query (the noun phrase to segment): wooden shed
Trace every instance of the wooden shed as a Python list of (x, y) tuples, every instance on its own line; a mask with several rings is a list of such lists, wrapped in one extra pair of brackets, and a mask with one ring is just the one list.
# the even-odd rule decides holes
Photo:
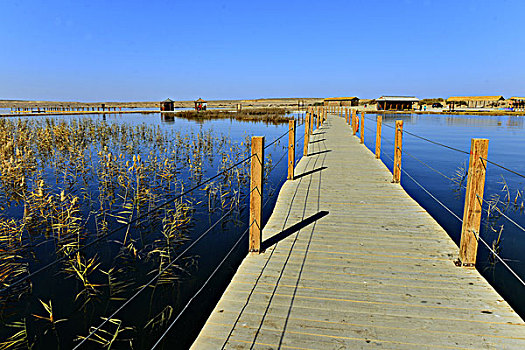
[(204, 112), (207, 108), (207, 101), (206, 101), (201, 98), (200, 98), (195, 101), (194, 102), (195, 106), (195, 110), (198, 111), (204, 110)]
[(335, 97), (331, 98), (325, 98), (323, 102), (324, 106), (358, 106), (359, 102), (359, 98), (357, 97)]
[(451, 104), (452, 106), (464, 104), (470, 108), (481, 108), (493, 106), (493, 107), (497, 107), (505, 101), (504, 97), (500, 95), (496, 96), (456, 96), (450, 97), (446, 100), (447, 104)]
[(419, 99), (413, 96), (382, 96), (377, 99), (377, 110), (392, 110), (396, 111), (411, 110), (413, 109), (413, 104), (420, 101)]
[(174, 101), (168, 98), (160, 103), (160, 110), (163, 111), (174, 111)]

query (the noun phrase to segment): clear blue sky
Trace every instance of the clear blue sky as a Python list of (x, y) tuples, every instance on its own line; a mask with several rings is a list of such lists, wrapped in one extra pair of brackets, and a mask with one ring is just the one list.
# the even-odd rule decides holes
[(210, 99), (228, 98), (357, 96), (367, 98), (396, 94), (423, 97), (459, 95), (525, 95), (525, 0), (447, 0), (279, 1), (164, 1), (78, 0), (74, 1), (34, 0), (30, 1), (0, 0), (0, 99), (40, 99), (44, 100), (115, 101), (205, 98)]

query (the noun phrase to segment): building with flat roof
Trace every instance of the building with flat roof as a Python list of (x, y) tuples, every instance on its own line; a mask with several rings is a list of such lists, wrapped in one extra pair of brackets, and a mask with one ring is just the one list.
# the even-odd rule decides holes
[(420, 101), (419, 99), (413, 96), (382, 96), (377, 99), (377, 110), (392, 110), (396, 111), (411, 110), (413, 109), (413, 104)]

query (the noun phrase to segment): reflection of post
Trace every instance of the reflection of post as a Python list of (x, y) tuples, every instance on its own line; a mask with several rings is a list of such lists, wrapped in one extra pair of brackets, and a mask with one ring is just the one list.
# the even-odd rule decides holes
[(478, 242), (476, 237), (479, 235), (483, 200), (484, 189), (486, 169), (486, 160), (488, 153), (488, 146), (489, 140), (485, 139), (472, 139), (469, 164), (463, 219), (459, 256), (462, 266), (472, 267), (475, 266), (476, 260)]
[(288, 180), (293, 180), (294, 178), (295, 153), (295, 120), (291, 120), (290, 122), (289, 120), (289, 137), (288, 158)]
[(252, 137), (251, 153), (252, 157), (251, 159), (250, 200), (249, 244), (249, 252), (260, 252), (261, 242), (262, 218), (262, 205), (263, 183), (264, 146), (264, 137), (261, 136), (257, 137)]
[(403, 120), (396, 120), (395, 127), (395, 141), (394, 154), (393, 177), (393, 183), (400, 183), (401, 171), (402, 147)]

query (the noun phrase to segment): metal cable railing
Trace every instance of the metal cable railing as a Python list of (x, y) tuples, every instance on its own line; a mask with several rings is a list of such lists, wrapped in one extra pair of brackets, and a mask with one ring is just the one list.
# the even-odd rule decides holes
[(202, 182), (183, 192), (171, 199), (166, 201), (145, 213), (116, 228), (105, 234), (98, 237), (85, 245), (70, 252), (64, 252), (65, 255), (47, 264), (33, 272), (15, 281), (8, 286), (0, 290), (0, 294), (5, 292), (36, 275), (59, 263), (83, 250), (92, 246), (104, 239), (140, 221), (141, 220), (146, 218), (153, 213), (163, 208), (204, 185), (225, 174), (236, 167), (250, 160), (254, 156), (250, 155), (242, 160)]
[[(147, 288), (154, 283), (166, 271), (202, 239), (236, 208), (232, 206), (227, 212), (205, 231), (182, 252), (176, 257), (158, 273), (152, 278), (109, 316), (104, 318), (102, 322), (96, 327), (91, 329), (90, 333), (86, 336), (81, 338), (82, 339), (73, 349), (73, 350), (77, 349), (89, 339), (115, 316), (127, 306)], [(187, 308), (195, 298), (204, 288), (211, 279), (230, 255), (240, 242), (245, 234), (253, 224), (253, 221), (243, 233), (242, 233), (237, 241), (201, 287), (190, 299), (156, 343), (152, 349), (158, 345)], [(269, 173), (271, 173), (284, 158), (288, 153), (287, 149), (277, 163), (276, 163), (270, 168)], [(276, 143), (276, 142), (289, 133), (289, 130), (265, 147), (265, 149)], [(253, 192), (255, 189), (254, 187), (250, 192), (244, 195), (239, 201), (243, 200)], [(273, 195), (268, 196), (268, 197), (263, 205), (264, 208)], [(279, 183), (283, 180), (282, 178)]]
[[(461, 223), (463, 223), (463, 219), (455, 213), (412, 176), (407, 171), (401, 167), (399, 170), (409, 178), (430, 197)], [(525, 282), (504, 260), (483, 238), (479, 233), (473, 232), (476, 239), (481, 242), (504, 266), (523, 286), (525, 286)], [(455, 181), (438, 170), (430, 166), (416, 157), (409, 154), (406, 150), (402, 150), (402, 152), (412, 157), (442, 176), (454, 182)], [(519, 229), (525, 233), (525, 228), (512, 219), (497, 207), (494, 208), (504, 217), (512, 223)], [(459, 150), (415, 135), (415, 136), (429, 142), (464, 153), (469, 154), (471, 153)], [(522, 177), (523, 175), (502, 166), (494, 162), (489, 161), (481, 156), (480, 159), (487, 161), (492, 164), (499, 166), (506, 170)], [(394, 160), (388, 154), (384, 154), (384, 156), (394, 163)], [(488, 204), (488, 202), (477, 194), (476, 193), (477, 198)], [(405, 129), (402, 133), (408, 133)], [(410, 134), (414, 136), (414, 134)]]
[[(137, 297), (147, 288), (152, 284), (166, 271), (172, 266), (192, 248), (219, 224), (225, 218), (236, 208), (232, 207), (221, 217), (188, 246), (188, 247), (177, 256), (168, 264), (135, 293), (129, 298), (107, 318), (103, 318), (103, 322), (93, 329), (86, 337), (82, 337), (81, 342), (76, 345), (73, 350), (77, 349), (85, 342), (91, 337), (99, 330), (108, 322), (128, 305)], [(245, 199), (253, 190), (246, 194), (240, 200), (240, 201)]]
[(506, 167), (502, 165), (482, 157), (479, 158), (489, 163), (507, 171), (520, 177), (525, 178), (525, 175), (513, 170)]
[(252, 222), (245, 231), (241, 234), (236, 242), (210, 275), (200, 288), (194, 294), (188, 301), (183, 308), (163, 333), (157, 340), (153, 346), (152, 346), (151, 350), (155, 349), (162, 341), (182, 315), (192, 302), (200, 293), (206, 286), (213, 277), (231, 254), (239, 244), (254, 222)]
[[(199, 188), (211, 182), (222, 175), (223, 175), (240, 165), (250, 160), (253, 156), (249, 156), (237, 162), (226, 169), (220, 172), (215, 175), (172, 198), (166, 201), (145, 213), (126, 223), (97, 238), (81, 247), (69, 252), (64, 252), (64, 256), (60, 257), (32, 272), (22, 277), (0, 290), (0, 294), (4, 293), (23, 282), (38, 274), (67, 259), (81, 251), (92, 246), (101, 241), (146, 218), (150, 215), (172, 203)], [(266, 149), (273, 145), (289, 133), (289, 131), (287, 131), (263, 148)]]
[[(180, 312), (171, 323), (152, 347), (151, 350), (155, 349), (162, 341), (181, 316), (191, 303), (204, 288), (211, 279), (233, 251), (240, 242), (242, 238), (253, 224), (253, 221), (248, 228), (241, 235), (237, 241), (219, 264), (204, 283), (201, 287), (189, 300)], [(270, 167), (269, 173), (271, 173), (288, 154), (288, 151), (286, 150), (277, 162)], [(274, 194), (267, 196), (266, 200), (263, 205), (264, 209), (274, 195)], [(286, 175), (286, 172), (278, 182), (279, 183), (283, 181)], [(285, 136), (283, 134), (279, 139)], [(277, 140), (272, 143), (273, 145)], [(299, 137), (298, 141), (301, 139)]]

